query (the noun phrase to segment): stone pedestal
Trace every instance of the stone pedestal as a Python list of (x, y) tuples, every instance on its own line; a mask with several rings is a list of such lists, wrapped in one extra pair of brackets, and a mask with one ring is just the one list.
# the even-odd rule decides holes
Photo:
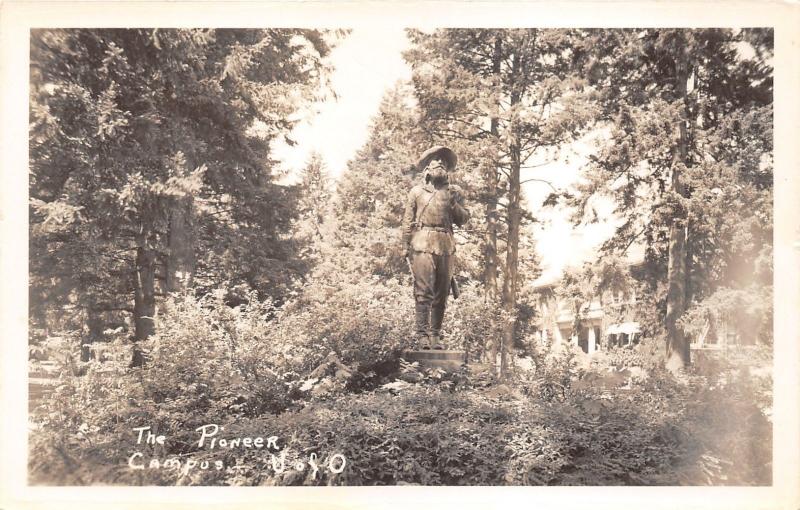
[(407, 350), (402, 352), (401, 357), (411, 363), (418, 362), (420, 367), (431, 368), (439, 368), (449, 371), (458, 371), (466, 362), (466, 355), (465, 351), (455, 350)]
[(489, 363), (469, 363), (467, 366), (470, 374), (472, 375), (485, 374), (491, 375), (496, 368)]

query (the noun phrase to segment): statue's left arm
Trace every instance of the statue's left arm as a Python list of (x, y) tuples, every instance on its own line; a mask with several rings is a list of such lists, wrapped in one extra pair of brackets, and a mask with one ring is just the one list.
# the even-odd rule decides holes
[(464, 206), (464, 199), (462, 190), (457, 186), (450, 186), (450, 199), (451, 216), (454, 223), (459, 226), (463, 226), (468, 221), (470, 217), (469, 211)]

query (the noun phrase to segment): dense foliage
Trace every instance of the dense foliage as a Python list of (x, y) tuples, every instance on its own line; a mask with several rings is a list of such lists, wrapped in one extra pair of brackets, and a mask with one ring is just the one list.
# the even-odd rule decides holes
[(672, 368), (680, 368), (689, 363), (689, 338), (678, 323), (689, 308), (700, 304), (722, 287), (741, 289), (771, 285), (771, 265), (772, 227), (772, 31), (763, 29), (643, 30), (588, 30), (576, 49), (576, 58), (584, 61), (584, 71), (590, 86), (596, 88), (602, 113), (597, 120), (605, 130), (604, 140), (586, 168), (577, 195), (568, 202), (576, 207), (575, 221), (596, 221), (591, 214), (591, 200), (601, 196), (611, 199), (622, 223), (604, 247), (604, 252), (624, 255), (634, 243), (644, 246), (650, 266), (648, 290), (658, 312), (648, 326), (666, 336), (666, 353)]
[[(39, 428), (32, 436), (31, 476), (34, 482), (66, 484), (106, 483), (121, 484), (368, 485), (372, 484), (481, 485), (504, 484), (543, 485), (770, 484), (771, 427), (763, 412), (768, 410), (769, 379), (741, 363), (708, 365), (680, 381), (659, 367), (651, 345), (599, 354), (590, 360), (570, 346), (534, 346), (532, 358), (523, 358), (509, 385), (489, 385), (480, 374), (470, 371), (449, 375), (395, 362), (380, 366), (351, 363), (353, 373), (320, 373), (322, 381), (308, 378), (308, 360), (324, 360), (326, 348), (336, 349), (338, 333), (328, 330), (330, 340), (322, 345), (301, 334), (288, 336), (284, 326), (264, 328), (263, 314), (278, 313), (268, 304), (255, 303), (231, 311), (220, 296), (205, 302), (190, 300), (169, 305), (170, 333), (156, 335), (147, 368), (131, 371), (109, 351), (104, 362), (90, 361), (83, 376), (66, 376), (40, 412)], [(277, 436), (277, 450), (199, 445), (197, 428), (212, 424), (225, 427), (219, 438)], [(164, 445), (137, 444), (136, 428), (145, 426), (166, 437)], [(319, 331), (325, 328), (314, 321), (306, 327)], [(179, 465), (163, 467), (168, 459), (178, 459)], [(316, 475), (308, 461), (313, 460), (320, 467)], [(149, 467), (130, 470), (128, 462)]]
[(540, 204), (526, 205), (522, 184), (537, 181), (535, 169), (556, 160), (560, 150), (584, 131), (598, 103), (576, 71), (572, 50), (580, 34), (572, 30), (534, 29), (441, 29), (430, 32), (410, 30), (409, 35), (414, 45), (406, 56), (414, 72), (413, 81), (421, 115), (421, 128), (432, 137), (455, 148), (470, 165), (466, 181), (472, 199), (480, 206), (473, 217), (470, 239), (480, 250), (480, 279), (489, 298), (496, 299), (508, 316), (501, 341), (493, 349), (500, 354), (500, 371), (507, 375), (507, 355), (523, 335), (524, 304), (519, 298), (526, 285), (538, 275), (538, 267), (528, 228), (535, 217), (532, 213)]
[[(319, 154), (312, 154), (294, 186), (277, 185), (271, 143), (289, 135), (296, 114), (324, 92), (333, 33), (286, 30), (43, 30), (32, 36), (31, 139), (31, 373), (55, 366), (55, 387), (32, 405), (29, 470), (32, 483), (168, 485), (598, 485), (762, 485), (771, 483), (772, 185), (771, 32), (757, 30), (463, 30), (409, 31), (412, 80), (387, 91), (365, 141), (334, 184)], [(540, 271), (530, 231), (539, 204), (526, 204), (521, 185), (589, 128), (599, 133), (596, 153), (575, 189), (547, 200), (573, 206), (577, 221), (591, 221), (591, 201), (600, 194), (613, 201), (621, 225), (597, 259), (566, 273), (552, 293), (572, 310), (578, 328), (591, 301), (636, 294), (636, 303), (618, 311), (640, 322), (643, 340), (635, 347), (607, 349), (587, 356), (578, 347), (535, 334), (535, 322), (557, 320), (557, 307), (541, 314), (529, 283)], [(405, 193), (422, 177), (411, 166), (423, 147), (443, 143), (455, 147), (462, 161), (452, 180), (463, 187), (474, 220), (456, 233), (459, 300), (446, 311), (444, 343), (467, 353), (468, 363), (459, 370), (427, 369), (402, 357), (413, 325), (411, 279), (399, 237)], [(676, 354), (675, 334), (693, 338), (711, 331), (744, 339), (730, 349), (697, 353), (691, 365), (667, 371), (663, 353)], [(645, 261), (632, 270), (625, 252), (634, 242), (646, 245)], [(143, 442), (144, 428), (164, 441)]]
[[(273, 182), (276, 177), (269, 149), (274, 139), (288, 135), (292, 122), (287, 118), (317, 97), (327, 69), (322, 60), (331, 49), (325, 34), (311, 30), (109, 30), (39, 30), (32, 32), (31, 65), (30, 193), (31, 197), (31, 317), (35, 327), (48, 330), (88, 328), (87, 342), (101, 340), (104, 328), (124, 326), (139, 341), (153, 333), (157, 303), (164, 294), (190, 286), (202, 292), (226, 283), (243, 285), (279, 299), (304, 267), (283, 238), (295, 210), (296, 193)], [(73, 324), (59, 319), (64, 306), (70, 307)]]

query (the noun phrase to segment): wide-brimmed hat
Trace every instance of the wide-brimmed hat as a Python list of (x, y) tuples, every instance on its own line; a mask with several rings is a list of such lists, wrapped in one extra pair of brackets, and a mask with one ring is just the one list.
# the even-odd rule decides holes
[(447, 171), (454, 171), (457, 163), (457, 156), (450, 148), (443, 146), (434, 146), (423, 153), (420, 157), (416, 164), (417, 171), (423, 171), (434, 159), (438, 159), (442, 161)]

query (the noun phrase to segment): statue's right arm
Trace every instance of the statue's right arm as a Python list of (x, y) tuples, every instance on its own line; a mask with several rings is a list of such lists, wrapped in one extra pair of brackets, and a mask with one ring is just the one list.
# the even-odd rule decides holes
[(402, 223), (402, 238), (404, 249), (408, 249), (411, 241), (412, 228), (412, 224), (414, 221), (416, 213), (417, 191), (416, 187), (413, 187), (407, 196)]

